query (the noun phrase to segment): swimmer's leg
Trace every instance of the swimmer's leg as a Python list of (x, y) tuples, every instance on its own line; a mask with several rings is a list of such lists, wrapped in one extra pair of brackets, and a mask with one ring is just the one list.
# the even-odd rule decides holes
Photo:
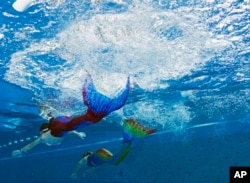
[(102, 113), (106, 116), (112, 112), (121, 108), (125, 103), (127, 99), (129, 91), (129, 77), (128, 79), (125, 88), (119, 95), (112, 99), (98, 92), (94, 86), (92, 78), (89, 76), (88, 76), (85, 82), (82, 93), (83, 97), (84, 103), (92, 112), (98, 115), (98, 114)]

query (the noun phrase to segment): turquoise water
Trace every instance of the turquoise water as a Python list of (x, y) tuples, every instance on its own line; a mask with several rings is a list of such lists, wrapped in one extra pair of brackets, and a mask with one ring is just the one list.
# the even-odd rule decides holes
[[(168, 182), (172, 183), (199, 182), (229, 182), (229, 166), (250, 166), (249, 149), (250, 91), (250, 38), (249, 27), (250, 3), (244, 0), (238, 1), (229, 0), (225, 1), (214, 0), (196, 1), (167, 0), (163, 1), (67, 1), (62, 0), (46, 1), (39, 0), (24, 12), (16, 12), (12, 7), (13, 1), (0, 2), (0, 35), (0, 99), (1, 103), (0, 108), (0, 160), (1, 182), (144, 182)], [(22, 158), (11, 158), (11, 152), (36, 139), (39, 134), (39, 126), (51, 116), (67, 115), (74, 116), (84, 113), (87, 108), (83, 105), (81, 93), (82, 85), (87, 73), (91, 74), (98, 90), (108, 96), (113, 97), (124, 88), (128, 74), (131, 79), (131, 91), (124, 107), (103, 119), (101, 123), (80, 129), (88, 135), (85, 140), (67, 137), (62, 145), (56, 147), (38, 146)], [(133, 117), (145, 125), (157, 129), (157, 133), (146, 138), (136, 140), (129, 155), (118, 167), (110, 166), (99, 167), (85, 177), (79, 176), (78, 180), (71, 180), (70, 175), (83, 152), (105, 147), (113, 151), (120, 147), (122, 119)]]

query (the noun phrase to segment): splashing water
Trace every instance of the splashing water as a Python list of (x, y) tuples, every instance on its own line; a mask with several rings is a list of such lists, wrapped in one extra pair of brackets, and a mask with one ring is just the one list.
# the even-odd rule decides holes
[[(33, 91), (35, 95), (34, 100), (42, 106), (41, 115), (51, 112), (55, 115), (67, 114), (71, 115), (79, 113), (85, 109), (82, 105), (81, 88), (87, 72), (91, 74), (99, 91), (111, 97), (115, 96), (123, 88), (127, 76), (131, 77), (132, 94), (139, 89), (145, 92), (153, 92), (159, 90), (167, 90), (169, 86), (168, 80), (177, 80), (192, 73), (192, 71), (201, 69), (213, 58), (218, 54), (228, 49), (234, 45), (235, 41), (239, 42), (244, 37), (233, 34), (233, 25), (228, 25), (236, 19), (245, 15), (238, 11), (237, 18), (235, 14), (229, 19), (223, 15), (222, 9), (231, 7), (234, 2), (230, 1), (216, 3), (210, 0), (202, 3), (175, 1), (116, 1), (111, 1), (117, 9), (105, 8), (108, 2), (104, 1), (90, 1), (90, 8), (81, 11), (77, 6), (79, 2), (69, 2), (59, 1), (47, 2), (44, 11), (47, 16), (51, 14), (52, 9), (59, 11), (66, 12), (71, 9), (67, 5), (71, 5), (77, 10), (73, 18), (65, 22), (63, 28), (50, 38), (43, 38), (37, 42), (30, 42), (29, 46), (15, 52), (7, 65), (8, 70), (3, 77), (8, 81)], [(117, 113), (121, 118), (134, 115), (146, 121), (160, 125), (166, 128), (181, 128), (192, 119), (190, 106), (185, 106), (184, 96), (173, 101), (159, 100), (157, 102), (153, 100), (130, 103)], [(222, 32), (218, 33), (218, 29), (225, 28), (232, 33), (228, 35)], [(212, 7), (221, 13), (210, 15)], [(243, 2), (241, 6), (242, 11), (248, 6)], [(208, 25), (217, 24), (213, 29)], [(144, 115), (146, 113), (155, 115)], [(232, 7), (229, 11), (233, 12)]]

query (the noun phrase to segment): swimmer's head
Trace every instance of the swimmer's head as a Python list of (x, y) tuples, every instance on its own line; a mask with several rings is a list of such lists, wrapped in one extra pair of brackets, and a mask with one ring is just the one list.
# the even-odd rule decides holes
[(40, 127), (40, 133), (44, 133), (50, 130), (50, 126), (54, 119), (52, 116), (52, 119), (51, 117), (47, 123), (43, 123)]
[(43, 123), (40, 127), (40, 133), (44, 133), (48, 131), (49, 131), (49, 123)]
[(87, 157), (92, 154), (94, 153), (90, 151), (88, 151), (84, 153), (82, 157), (83, 158)]

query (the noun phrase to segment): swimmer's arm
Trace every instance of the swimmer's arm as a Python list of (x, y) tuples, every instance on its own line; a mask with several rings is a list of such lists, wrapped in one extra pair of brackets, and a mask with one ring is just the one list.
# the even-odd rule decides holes
[(24, 153), (35, 147), (37, 145), (41, 143), (42, 141), (41, 135), (40, 137), (39, 137), (35, 140), (29, 144), (25, 146), (19, 150), (15, 150), (12, 152), (12, 156), (20, 156)]
[(87, 135), (83, 132), (78, 132), (74, 130), (68, 133), (71, 134), (72, 134), (77, 136), (81, 138), (82, 139), (84, 139), (86, 136)]
[(29, 144), (20, 149), (20, 150), (23, 154), (24, 151), (24, 153), (35, 147), (37, 145), (41, 143), (42, 142), (42, 138), (41, 137), (43, 136), (39, 136), (38, 138)]
[(79, 161), (74, 170), (72, 174), (71, 173), (71, 178), (74, 179), (76, 179), (78, 177), (78, 173), (80, 169), (84, 166), (87, 167), (87, 157), (86, 157), (84, 158), (83, 158)]

